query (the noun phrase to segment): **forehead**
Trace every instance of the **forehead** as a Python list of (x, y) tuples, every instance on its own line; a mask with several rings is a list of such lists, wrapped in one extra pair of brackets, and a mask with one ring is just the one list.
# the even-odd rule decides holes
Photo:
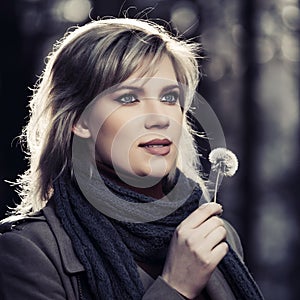
[(166, 81), (177, 82), (177, 78), (175, 70), (173, 64), (171, 60), (167, 55), (163, 55), (160, 60), (159, 60), (153, 65), (151, 65), (151, 63), (150, 58), (145, 58), (136, 71), (133, 72), (124, 82), (124, 83), (128, 82), (132, 82), (136, 79), (147, 78), (155, 78), (160, 79)]

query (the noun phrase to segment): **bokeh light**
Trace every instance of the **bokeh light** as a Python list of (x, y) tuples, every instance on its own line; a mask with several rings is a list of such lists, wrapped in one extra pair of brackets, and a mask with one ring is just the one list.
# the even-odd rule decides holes
[(297, 6), (289, 5), (287, 6), (285, 6), (282, 10), (282, 18), (285, 25), (287, 27), (292, 30), (298, 30), (300, 27), (300, 11), (298, 7)]
[(283, 34), (281, 48), (283, 54), (286, 59), (292, 62), (298, 62), (299, 60), (299, 49), (298, 40), (293, 36), (289, 34), (285, 34), (284, 36)]
[(243, 40), (245, 35), (245, 31), (242, 25), (240, 24), (234, 24), (232, 28), (232, 38), (236, 46), (242, 46), (243, 44)]
[(220, 57), (215, 57), (213, 61), (210, 63), (209, 64), (207, 70), (207, 74), (212, 81), (216, 81), (221, 79), (223, 77), (225, 72), (226, 64), (224, 59)]
[(271, 39), (267, 38), (258, 38), (256, 42), (257, 52), (257, 62), (262, 63), (266, 63), (270, 61), (274, 56), (275, 52), (275, 46)]
[(191, 2), (187, 1), (181, 1), (179, 2), (178, 2), (172, 7), (171, 12), (171, 22), (173, 26), (179, 33), (184, 34), (187, 36), (192, 35), (197, 29), (198, 21), (199, 23), (197, 12), (197, 6)]
[(84, 21), (88, 18), (91, 8), (91, 4), (89, 0), (65, 0), (67, 1), (63, 1), (57, 2), (55, 9), (55, 14), (58, 19), (68, 21), (68, 22), (79, 23)]

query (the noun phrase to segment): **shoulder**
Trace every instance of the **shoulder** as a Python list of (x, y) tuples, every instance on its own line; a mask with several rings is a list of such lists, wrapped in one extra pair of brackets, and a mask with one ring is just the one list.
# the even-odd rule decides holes
[(33, 216), (23, 218), (13, 222), (5, 223), (1, 224), (0, 229), (0, 248), (6, 248), (12, 242), (19, 244), (33, 244), (40, 248), (45, 248), (45, 244), (50, 244), (53, 239), (53, 235), (47, 222), (41, 210)]
[(18, 262), (35, 261), (46, 263), (51, 261), (51, 253), (57, 252), (57, 249), (54, 236), (45, 218), (41, 212), (40, 212), (34, 216), (24, 218), (14, 222), (1, 224), (0, 229), (0, 251), (1, 255), (0, 260), (0, 266), (2, 265), (9, 266), (6, 264), (13, 264)]
[(58, 269), (63, 269), (65, 273), (70, 274), (83, 271), (84, 269), (82, 265), (79, 261), (75, 253), (70, 239), (63, 227), (55, 212), (54, 203), (48, 203), (45, 208), (33, 216), (27, 217), (12, 223), (2, 224), (0, 227), (0, 251), (4, 253), (9, 252), (11, 247), (17, 248), (15, 250), (22, 249), (26, 245), (29, 250), (40, 250)]
[(65, 299), (65, 292), (62, 286), (61, 278), (57, 269), (59, 265), (59, 261), (55, 252), (57, 253), (57, 248), (54, 237), (43, 215), (23, 219), (13, 223), (1, 225), (0, 244), (0, 283), (1, 287), (0, 294), (0, 299), (51, 299), (52, 296), (56, 295), (56, 299)]
[(0, 299), (28, 299), (32, 300), (45, 299), (78, 299), (77, 277), (79, 272), (83, 272), (84, 268), (75, 255), (71, 242), (55, 213), (53, 206), (49, 205), (41, 211), (33, 216), (21, 219), (15, 222), (1, 224), (0, 229), (0, 286), (5, 288), (0, 289)]

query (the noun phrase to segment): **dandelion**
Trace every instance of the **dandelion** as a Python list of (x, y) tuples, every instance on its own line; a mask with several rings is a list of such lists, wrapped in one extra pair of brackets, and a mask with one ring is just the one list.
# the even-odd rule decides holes
[(209, 161), (210, 161), (212, 165), (211, 166), (212, 171), (213, 171), (217, 172), (217, 176), (215, 185), (214, 198), (214, 202), (216, 202), (217, 191), (220, 175), (222, 175), (230, 177), (234, 175), (238, 168), (238, 160), (235, 154), (231, 151), (225, 148), (215, 148), (210, 152), (209, 157)]

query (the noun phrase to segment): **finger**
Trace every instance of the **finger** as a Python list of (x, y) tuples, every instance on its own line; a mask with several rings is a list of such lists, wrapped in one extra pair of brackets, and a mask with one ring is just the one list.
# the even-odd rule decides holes
[(200, 249), (203, 251), (210, 251), (219, 243), (226, 237), (227, 232), (223, 220), (215, 216), (212, 216), (204, 222), (199, 226), (193, 229), (185, 230), (186, 235), (183, 236), (183, 240), (189, 248)]
[(194, 228), (190, 231), (189, 238), (190, 241), (196, 244), (208, 237), (208, 235), (221, 226), (226, 230), (224, 223), (224, 221), (220, 218), (216, 216), (211, 216), (200, 225), (198, 227)]
[(206, 237), (217, 228), (217, 227), (222, 226), (225, 228), (224, 221), (220, 218), (219, 217), (214, 215), (215, 216), (212, 216), (202, 223), (201, 226), (198, 227), (201, 228), (201, 231), (203, 235), (203, 237)]
[(224, 257), (228, 252), (229, 248), (228, 244), (225, 242), (221, 242), (223, 243), (220, 243), (212, 250), (211, 255), (211, 260), (213, 265), (217, 266)]
[(218, 245), (223, 242), (226, 238), (227, 231), (226, 231), (225, 227), (221, 226), (219, 226), (213, 230), (205, 239), (206, 247), (207, 245), (208, 249), (212, 250), (218, 246), (216, 245)]
[(221, 205), (216, 203), (207, 203), (202, 205), (198, 208), (185, 219), (180, 225), (181, 226), (189, 228), (196, 228), (210, 217), (214, 215), (220, 214), (223, 210)]

